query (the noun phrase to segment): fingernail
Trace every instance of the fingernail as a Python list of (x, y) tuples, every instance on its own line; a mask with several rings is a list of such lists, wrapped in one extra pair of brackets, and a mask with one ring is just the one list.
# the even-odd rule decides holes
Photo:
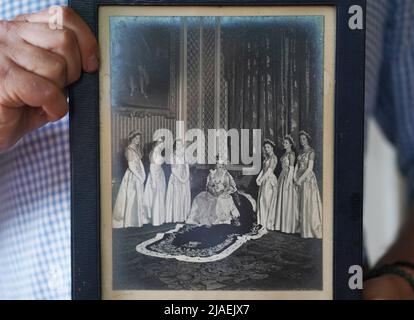
[(96, 71), (99, 67), (99, 60), (96, 54), (95, 54), (91, 56), (90, 56), (88, 60), (87, 65), (88, 71)]

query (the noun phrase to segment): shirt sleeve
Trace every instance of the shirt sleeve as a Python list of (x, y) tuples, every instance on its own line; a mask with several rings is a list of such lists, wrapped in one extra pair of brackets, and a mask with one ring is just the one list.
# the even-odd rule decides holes
[[(389, 7), (384, 11), (388, 12), (388, 16), (384, 21), (384, 26), (381, 63), (378, 75), (378, 87), (373, 114), (389, 140), (394, 144), (397, 149), (399, 165), (403, 174), (408, 178), (410, 199), (414, 200), (414, 23), (414, 1), (393, 0), (388, 2)], [(369, 74), (371, 63), (367, 61), (367, 81), (371, 80)], [(370, 44), (368, 39), (367, 59), (372, 58), (373, 54), (369, 52)], [(367, 90), (372, 88), (368, 85)], [(367, 91), (367, 96), (371, 93)]]
[(51, 6), (66, 6), (68, 2), (67, 0), (41, 0), (43, 1), (37, 0), (0, 0), (0, 20), (11, 20), (16, 16), (20, 14), (24, 14), (31, 13), (43, 10)]
[[(0, 299), (15, 300), (29, 299), (40, 300), (59, 300), (71, 298), (71, 259), (70, 168), (69, 117), (67, 116), (61, 120), (47, 125), (23, 137), (16, 147), (0, 156)], [(57, 0), (0, 0), (0, 20), (9, 20), (17, 15), (41, 10), (53, 5), (65, 5), (67, 1)]]

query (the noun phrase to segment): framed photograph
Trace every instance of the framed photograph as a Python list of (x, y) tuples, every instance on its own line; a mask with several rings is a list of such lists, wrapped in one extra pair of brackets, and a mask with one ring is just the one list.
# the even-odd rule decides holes
[(72, 166), (73, 297), (77, 299), (202, 300), (359, 299), (359, 272), (362, 261), (362, 186), (363, 154), (365, 1), (324, 0), (212, 1), (95, 1), (73, 0), (69, 3), (89, 24), (99, 40), (101, 66), (98, 74), (84, 76), (70, 91)]

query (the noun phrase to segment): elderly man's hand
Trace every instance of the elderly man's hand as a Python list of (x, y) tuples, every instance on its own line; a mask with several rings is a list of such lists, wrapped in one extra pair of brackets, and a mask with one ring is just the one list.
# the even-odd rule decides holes
[(378, 277), (365, 282), (364, 286), (363, 295), (365, 300), (414, 300), (414, 293), (412, 289), (406, 281), (398, 276), (394, 275), (383, 275), (385, 276)]
[[(408, 281), (396, 275), (387, 275), (375, 278), (365, 282), (363, 291), (364, 299), (371, 300), (414, 300), (414, 292)], [(396, 242), (394, 244), (379, 263), (379, 265), (392, 264), (398, 261), (405, 261), (410, 263), (414, 263), (414, 205), (409, 209), (407, 220), (403, 222), (403, 227)], [(407, 267), (399, 267), (403, 270), (414, 278), (414, 270)]]
[(97, 41), (91, 31), (82, 19), (71, 9), (67, 7), (62, 7), (63, 28), (54, 30), (49, 27), (49, 21), (51, 17), (48, 10), (33, 14), (17, 16), (13, 21), (0, 21), (0, 151), (4, 151), (11, 147), (24, 135), (39, 128), (49, 122), (59, 120), (68, 113), (68, 105), (65, 90), (66, 86), (78, 80), (82, 71), (93, 72), (97, 70), (99, 65), (98, 58), (99, 54)]

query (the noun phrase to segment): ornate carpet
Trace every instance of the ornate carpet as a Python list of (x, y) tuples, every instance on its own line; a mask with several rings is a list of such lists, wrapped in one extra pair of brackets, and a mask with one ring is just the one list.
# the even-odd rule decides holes
[(246, 242), (253, 239), (258, 239), (265, 234), (256, 224), (255, 201), (251, 197), (244, 193), (240, 193), (239, 200), (235, 202), (240, 212), (240, 223), (237, 225), (226, 225), (200, 226), (179, 224), (172, 230), (163, 233), (159, 233), (153, 238), (139, 244), (136, 248), (138, 252), (149, 256), (189, 262), (208, 262), (217, 261), (226, 258), (242, 246)]

